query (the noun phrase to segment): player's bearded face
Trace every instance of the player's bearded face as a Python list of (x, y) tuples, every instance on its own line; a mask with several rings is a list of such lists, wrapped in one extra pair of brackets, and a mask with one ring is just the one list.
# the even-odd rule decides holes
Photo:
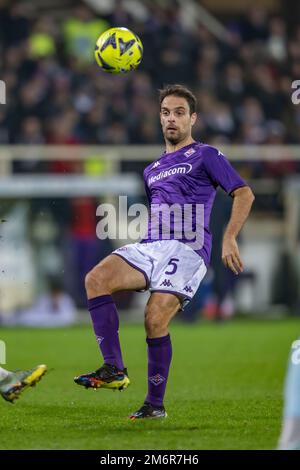
[(170, 95), (165, 98), (161, 104), (161, 109), (160, 116), (163, 134), (166, 141), (170, 142), (172, 145), (176, 145), (190, 136), (193, 124), (194, 124), (197, 116), (194, 112), (191, 116), (189, 105), (185, 98)]

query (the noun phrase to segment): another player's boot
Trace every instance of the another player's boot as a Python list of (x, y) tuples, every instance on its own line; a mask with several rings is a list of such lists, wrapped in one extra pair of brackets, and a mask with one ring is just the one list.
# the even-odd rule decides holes
[(136, 412), (129, 416), (129, 419), (134, 420), (144, 418), (166, 418), (167, 416), (166, 410), (165, 410), (164, 406), (154, 406), (147, 402), (145, 402), (140, 409), (136, 411)]
[(3, 398), (7, 401), (13, 403), (19, 396), (23, 390), (30, 386), (34, 386), (37, 382), (41, 380), (42, 376), (46, 373), (47, 369), (47, 365), (40, 365), (32, 369), (26, 371), (22, 370), (14, 371), (10, 372), (8, 376), (0, 382), (0, 393)]
[(74, 380), (78, 385), (81, 385), (87, 388), (106, 388), (116, 390), (124, 390), (129, 386), (130, 382), (126, 367), (122, 370), (113, 365), (108, 364), (104, 364), (102, 367), (93, 372), (75, 377)]

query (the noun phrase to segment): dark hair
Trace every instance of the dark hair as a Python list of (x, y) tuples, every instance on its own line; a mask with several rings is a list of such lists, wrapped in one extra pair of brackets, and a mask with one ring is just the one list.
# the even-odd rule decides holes
[(197, 104), (197, 100), (193, 93), (187, 88), (179, 84), (173, 84), (171, 85), (166, 85), (163, 89), (159, 90), (159, 101), (160, 107), (165, 97), (172, 95), (184, 98), (188, 102), (190, 110), (190, 114), (192, 114), (196, 112)]

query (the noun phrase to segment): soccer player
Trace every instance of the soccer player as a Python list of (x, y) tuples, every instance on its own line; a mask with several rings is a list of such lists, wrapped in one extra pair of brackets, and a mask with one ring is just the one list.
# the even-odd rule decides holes
[[(120, 389), (126, 389), (130, 383), (127, 371), (124, 367), (118, 333), (120, 320), (111, 294), (123, 290), (150, 290), (150, 296), (145, 309), (145, 326), (148, 349), (148, 392), (142, 407), (131, 415), (130, 419), (165, 417), (164, 399), (172, 353), (172, 348), (168, 325), (177, 312), (192, 298), (205, 274), (209, 263), (212, 238), (209, 229), (209, 219), (217, 187), (221, 186), (233, 199), (232, 213), (224, 235), (222, 250), (223, 263), (238, 275), (243, 269), (236, 238), (248, 216), (254, 197), (251, 190), (230, 164), (224, 155), (216, 149), (193, 139), (192, 128), (196, 121), (196, 99), (190, 90), (180, 85), (169, 85), (160, 91), (160, 119), (166, 147), (165, 152), (154, 162), (147, 166), (144, 172), (145, 187), (151, 208), (147, 237), (139, 243), (128, 244), (116, 250), (92, 269), (86, 276), (86, 288), (89, 308), (97, 341), (104, 359), (104, 365), (94, 372), (75, 377), (75, 382), (86, 387)], [(168, 210), (174, 203), (177, 207), (171, 215)], [(171, 220), (171, 226), (167, 226), (167, 219)], [(185, 229), (181, 234), (183, 225)]]
[(46, 365), (40, 365), (32, 369), (28, 370), (9, 371), (0, 367), (0, 393), (3, 398), (7, 401), (12, 403), (19, 398), (19, 396), (26, 388), (30, 386), (34, 386), (42, 377), (46, 373), (47, 369)]
[(300, 340), (296, 340), (292, 346), (286, 377), (284, 399), (284, 406), (281, 435), (278, 446), (279, 450), (300, 450)]

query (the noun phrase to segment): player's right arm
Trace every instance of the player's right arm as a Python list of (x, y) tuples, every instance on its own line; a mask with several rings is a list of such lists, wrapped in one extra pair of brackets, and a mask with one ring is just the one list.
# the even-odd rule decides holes
[(204, 166), (209, 177), (215, 186), (220, 186), (229, 195), (233, 196), (233, 205), (230, 219), (224, 234), (222, 249), (222, 260), (225, 266), (232, 270), (236, 274), (243, 272), (243, 264), (240, 255), (237, 242), (237, 236), (244, 224), (250, 212), (251, 207), (254, 200), (254, 196), (251, 189), (232, 166), (228, 160), (223, 154), (213, 147), (207, 146), (204, 156)]

